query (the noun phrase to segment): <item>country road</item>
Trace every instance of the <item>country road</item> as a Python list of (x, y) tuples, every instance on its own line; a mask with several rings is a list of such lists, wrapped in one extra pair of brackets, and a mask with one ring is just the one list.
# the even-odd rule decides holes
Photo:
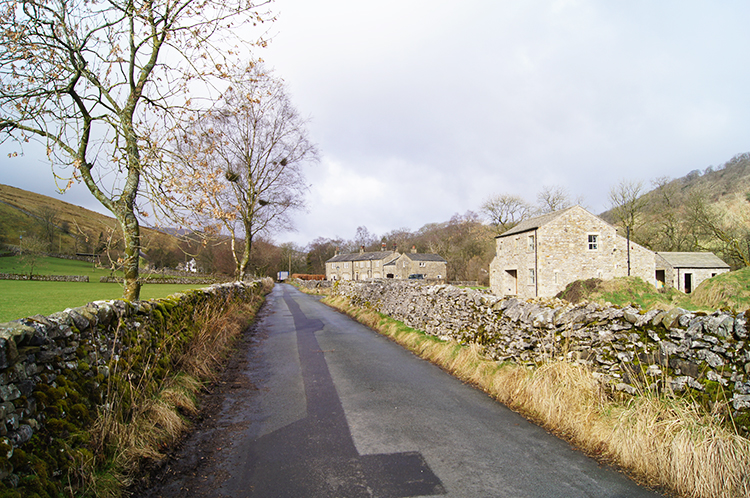
[(408, 497), (412, 496), (471, 497), (602, 497), (641, 498), (662, 496), (639, 486), (611, 468), (604, 467), (486, 396), (376, 333), (287, 285), (276, 285), (243, 343), (244, 350), (208, 402), (209, 414), (146, 488), (135, 493), (144, 497)]

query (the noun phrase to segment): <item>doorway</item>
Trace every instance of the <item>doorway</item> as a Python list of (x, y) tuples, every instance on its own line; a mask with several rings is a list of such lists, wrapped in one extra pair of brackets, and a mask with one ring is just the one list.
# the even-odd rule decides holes
[(689, 295), (692, 291), (692, 274), (690, 273), (685, 273), (684, 276), (684, 292)]
[(507, 294), (510, 295), (518, 295), (517, 288), (517, 270), (505, 270), (509, 277), (508, 281)]

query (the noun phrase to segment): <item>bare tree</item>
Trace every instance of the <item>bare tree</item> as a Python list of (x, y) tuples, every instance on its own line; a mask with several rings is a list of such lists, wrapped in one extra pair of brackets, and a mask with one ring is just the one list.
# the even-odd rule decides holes
[(498, 234), (503, 233), (531, 215), (533, 211), (532, 207), (520, 197), (509, 194), (501, 194), (490, 198), (482, 205), (481, 209), (483, 213), (489, 220), (490, 224), (494, 226)]
[(730, 213), (720, 207), (710, 203), (707, 194), (703, 191), (698, 189), (693, 191), (688, 197), (686, 204), (688, 221), (692, 224), (696, 238), (696, 246), (718, 252), (734, 267), (743, 267), (750, 266), (750, 209), (743, 206), (741, 210)]
[(253, 241), (256, 236), (292, 228), (291, 213), (304, 207), (304, 194), (307, 189), (302, 169), (306, 163), (318, 161), (317, 147), (309, 140), (304, 121), (290, 102), (282, 81), (267, 73), (260, 64), (248, 66), (232, 87), (223, 94), (214, 109), (189, 122), (185, 132), (176, 137), (175, 160), (164, 182), (164, 188), (183, 199), (188, 211), (170, 213), (184, 224), (199, 227), (207, 232), (225, 230), (229, 233), (236, 267), (235, 277), (240, 281), (247, 275)]
[(53, 244), (56, 231), (61, 230), (57, 227), (60, 223), (60, 219), (57, 211), (49, 206), (45, 205), (39, 207), (36, 211), (37, 220), (42, 229), (44, 237), (51, 248)]
[(537, 199), (538, 213), (543, 214), (550, 213), (564, 209), (577, 204), (581, 205), (584, 201), (581, 196), (573, 199), (569, 191), (561, 186), (558, 185), (554, 186), (543, 186), (541, 191), (537, 195)]
[(33, 234), (22, 239), (20, 262), (29, 267), (29, 278), (31, 278), (33, 274), (35, 266), (37, 266), (44, 256), (49, 247), (47, 241)]
[(623, 180), (611, 188), (609, 193), (610, 207), (613, 216), (616, 222), (620, 224), (623, 228), (628, 227), (635, 232), (640, 225), (646, 203), (646, 199), (643, 197), (644, 191), (643, 181)]
[(666, 251), (689, 251), (695, 249), (695, 233), (689, 221), (685, 219), (683, 205), (679, 189), (679, 185), (668, 177), (662, 176), (651, 181), (654, 188), (650, 203), (650, 214), (649, 223), (651, 235), (647, 236), (650, 241), (650, 247), (655, 250)]
[(369, 232), (366, 226), (357, 226), (355, 237), (353, 241), (353, 245), (359, 249), (363, 248), (366, 249), (370, 249), (376, 244), (377, 238), (376, 236)]
[(0, 130), (5, 140), (13, 139), (22, 144), (33, 137), (43, 143), (52, 162), (72, 168), (66, 188), (76, 181), (83, 181), (96, 199), (114, 215), (120, 226), (125, 243), (125, 255), (122, 266), (125, 281), (124, 298), (138, 300), (140, 291), (139, 270), (140, 230), (136, 198), (150, 169), (158, 160), (162, 144), (155, 142), (152, 128), (170, 119), (170, 110), (196, 92), (194, 81), (221, 78), (242, 52), (226, 42), (244, 32), (243, 26), (260, 22), (263, 16), (255, 3), (185, 0), (109, 0), (105, 2), (62, 0), (0, 0)]

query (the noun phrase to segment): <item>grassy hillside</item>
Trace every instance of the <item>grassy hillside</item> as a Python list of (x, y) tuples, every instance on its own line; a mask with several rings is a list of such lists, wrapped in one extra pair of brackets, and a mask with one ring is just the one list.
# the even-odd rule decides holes
[[(63, 254), (88, 253), (102, 253), (107, 247), (116, 255), (119, 249), (119, 243), (121, 239), (119, 226), (114, 218), (65, 202), (59, 199), (0, 184), (0, 242), (16, 247), (22, 243), (22, 237), (35, 236), (49, 242), (49, 252)], [(166, 253), (180, 254), (177, 238), (154, 229), (142, 227), (141, 231), (143, 250), (149, 257), (153, 253), (162, 256)], [(45, 222), (45, 217), (51, 211), (55, 216), (51, 221), (52, 227), (48, 230), (49, 217)]]
[[(55, 248), (59, 252), (75, 252), (75, 238), (98, 238), (99, 233), (106, 234), (117, 229), (117, 224), (114, 219), (93, 211), (65, 202), (59, 199), (0, 184), (0, 213), (3, 217), (3, 229), (0, 235), (5, 243), (15, 245), (19, 244), (19, 236), (35, 233), (41, 234), (40, 209), (47, 206), (56, 212), (58, 219), (55, 224), (58, 229)], [(79, 244), (79, 249), (83, 249), (84, 240)], [(61, 245), (63, 250), (59, 251)]]

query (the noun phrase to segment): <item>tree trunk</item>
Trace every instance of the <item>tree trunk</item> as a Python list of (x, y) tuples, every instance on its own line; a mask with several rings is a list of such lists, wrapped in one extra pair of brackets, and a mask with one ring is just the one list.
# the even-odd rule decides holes
[(118, 209), (117, 217), (123, 232), (123, 237), (125, 248), (125, 259), (122, 267), (124, 282), (123, 298), (130, 301), (137, 301), (140, 297), (141, 282), (139, 280), (140, 231), (139, 222), (131, 209), (129, 212), (127, 208)]
[(243, 245), (243, 249), (242, 256), (238, 258), (237, 277), (236, 275), (237, 281), (243, 281), (247, 276), (247, 272), (250, 260), (250, 255), (252, 244), (252, 238), (247, 236)]

